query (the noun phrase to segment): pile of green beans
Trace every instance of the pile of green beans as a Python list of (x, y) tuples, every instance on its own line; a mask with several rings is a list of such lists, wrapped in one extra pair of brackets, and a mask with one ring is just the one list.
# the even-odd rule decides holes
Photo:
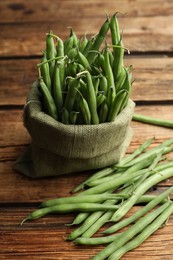
[[(164, 191), (156, 196), (146, 194), (153, 186), (162, 181), (173, 177), (173, 161), (169, 161), (161, 162), (165, 159), (164, 155), (173, 151), (173, 138), (169, 139), (158, 145), (151, 148), (150, 147), (155, 138), (150, 138), (142, 144), (131, 154), (122, 159), (119, 163), (100, 170), (93, 174), (86, 180), (73, 189), (71, 193), (79, 193), (63, 198), (58, 198), (46, 201), (41, 204), (39, 208), (30, 214), (23, 220), (21, 224), (28, 220), (34, 220), (49, 214), (73, 212), (75, 211), (79, 212), (72, 223), (66, 225), (80, 225), (68, 235), (67, 240), (73, 240), (75, 244), (91, 245), (108, 244), (106, 247), (93, 257), (93, 259), (120, 259), (121, 256), (139, 245), (159, 228), (163, 225), (167, 219), (173, 212), (173, 203), (168, 196), (173, 192), (173, 186)], [(134, 205), (138, 205), (142, 206), (135, 213), (128, 217), (125, 216)], [(91, 237), (98, 232), (101, 228), (106, 228), (102, 231), (102, 235)], [(109, 222), (109, 227), (107, 228), (107, 222)], [(125, 231), (121, 230), (126, 227)]]
[[(85, 35), (79, 39), (71, 28), (69, 37), (64, 41), (58, 36), (51, 31), (46, 36), (46, 48), (41, 59), (41, 63), (37, 64), (38, 70), (38, 80), (43, 102), (43, 110), (56, 120), (65, 124), (96, 124), (114, 121), (119, 113), (127, 106), (131, 90), (131, 76), (130, 67), (124, 67), (123, 61), (125, 48), (124, 48), (117, 18), (115, 13), (110, 19), (108, 16), (97, 34), (89, 38)], [(103, 44), (106, 40), (108, 32), (110, 31), (112, 41), (110, 45), (107, 42), (104, 47)]]

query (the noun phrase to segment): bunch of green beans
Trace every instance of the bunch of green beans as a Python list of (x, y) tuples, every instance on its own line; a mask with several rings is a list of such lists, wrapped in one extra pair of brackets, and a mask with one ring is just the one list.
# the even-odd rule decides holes
[[(49, 200), (42, 203), (39, 208), (27, 216), (22, 222), (21, 225), (27, 220), (34, 220), (49, 214), (62, 213), (66, 213), (75, 211), (79, 212), (71, 224), (66, 225), (80, 225), (68, 235), (67, 240), (73, 240), (75, 244), (91, 245), (108, 244), (105, 248), (98, 253), (93, 259), (118, 259), (127, 252), (138, 246), (161, 226), (173, 212), (173, 202), (169, 199), (169, 195), (173, 192), (173, 186), (167, 189), (158, 195), (149, 195), (145, 193), (158, 183), (169, 178), (173, 177), (173, 161), (163, 162), (163, 154), (170, 153), (173, 149), (173, 138), (167, 140), (153, 148), (149, 148), (155, 138), (150, 138), (142, 144), (131, 154), (122, 159), (119, 163), (100, 170), (93, 174), (86, 180), (73, 189), (72, 193), (79, 192), (76, 194), (68, 197)], [(121, 220), (129, 211), (135, 205), (142, 206), (132, 215)], [(100, 237), (91, 237), (103, 227), (105, 227)], [(114, 223), (107, 228), (107, 222)], [(125, 232), (120, 230), (126, 226)], [(86, 188), (86, 190), (80, 192), (79, 191)]]
[[(46, 48), (43, 52), (43, 56), (40, 63), (37, 65), (38, 69), (38, 76), (39, 88), (41, 92), (43, 101), (43, 110), (53, 118), (65, 124), (96, 124), (114, 121), (119, 113), (127, 106), (128, 101), (131, 90), (131, 77), (130, 68), (124, 67), (123, 62), (125, 48), (124, 48), (120, 32), (117, 18), (115, 13), (110, 19), (108, 16), (97, 34), (89, 38), (85, 35), (79, 39), (71, 28), (69, 37), (64, 41), (58, 36), (51, 31), (46, 36)], [(104, 47), (103, 45), (110, 30), (112, 41), (110, 45), (107, 42)]]

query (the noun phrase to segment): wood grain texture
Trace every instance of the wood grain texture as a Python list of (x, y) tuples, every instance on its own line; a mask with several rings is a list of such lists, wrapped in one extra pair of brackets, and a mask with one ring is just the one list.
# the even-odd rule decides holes
[[(87, 260), (104, 246), (93, 247), (77, 246), (70, 242), (65, 241), (66, 236), (75, 228), (63, 225), (72, 221), (75, 214), (50, 215), (32, 222), (27, 222), (20, 227), (21, 220), (44, 200), (62, 196), (68, 196), (71, 189), (91, 174), (89, 172), (63, 176), (32, 180), (12, 170), (13, 165), (15, 160), (27, 147), (31, 139), (22, 123), (22, 109), (30, 86), (37, 76), (36, 65), (41, 57), (41, 50), (45, 48), (45, 34), (51, 29), (64, 39), (69, 35), (68, 25), (72, 27), (79, 37), (88, 31), (88, 36), (95, 34), (99, 29), (105, 18), (105, 10), (111, 15), (117, 11), (124, 13), (118, 15), (121, 29), (124, 29), (124, 45), (131, 50), (131, 55), (125, 55), (125, 65), (133, 65), (133, 74), (134, 82), (131, 96), (137, 103), (135, 111), (142, 114), (173, 120), (172, 112), (173, 108), (173, 60), (172, 56), (173, 50), (173, 32), (172, 28), (173, 20), (173, 1), (167, 0), (118, 0), (114, 1), (110, 0), (105, 1), (95, 0), (66, 0), (62, 1), (58, 0), (53, 1), (45, 0), (40, 1), (34, 0), (27, 1), (21, 0), (0, 0), (0, 34), (1, 38), (0, 45), (0, 259), (25, 260), (29, 259), (40, 260), (56, 259), (61, 260)], [(168, 223), (164, 228), (160, 229), (139, 247), (124, 256), (121, 260), (173, 260), (173, 216), (171, 216)], [(146, 139), (155, 136), (155, 142), (152, 147), (173, 136), (173, 130), (135, 122), (131, 123), (134, 133), (132, 141), (126, 153), (130, 153)], [(168, 187), (173, 185), (173, 178), (160, 183), (152, 193), (157, 195)], [(128, 217), (140, 207), (133, 207), (127, 215)], [(173, 159), (173, 153), (169, 153), (168, 159)], [(110, 43), (110, 34), (107, 39)], [(98, 235), (102, 235), (99, 230)]]
[[(129, 55), (125, 60), (125, 66), (133, 65), (132, 73), (134, 81), (132, 90), (131, 97), (134, 101), (161, 101), (168, 102), (172, 101), (173, 95), (173, 58), (169, 58), (164, 56), (154, 58), (149, 56), (149, 57), (140, 56), (136, 58), (135, 56)], [(27, 94), (32, 83), (36, 80), (37, 76), (37, 70), (36, 66), (40, 61), (40, 59), (33, 59), (29, 60), (25, 59), (19, 60), (1, 60), (0, 63), (1, 78), (0, 99), (0, 105), (24, 105), (26, 98)], [(8, 79), (10, 74), (10, 80)]]
[(129, 17), (148, 16), (167, 16), (172, 15), (173, 7), (172, 1), (166, 0), (164, 1), (164, 5), (162, 0), (154, 1), (156, 0), (148, 0), (144, 1), (138, 0), (125, 0), (123, 1), (119, 0), (115, 1), (109, 0), (105, 1), (95, 0), (91, 1), (83, 0), (84, 1), (76, 0), (64, 0), (63, 2), (55, 0), (50, 4), (50, 0), (43, 0), (39, 2), (36, 0), (29, 1), (17, 0), (15, 2), (11, 0), (0, 1), (0, 9), (1, 23), (23, 22), (34, 21), (56, 20), (60, 16), (62, 20), (68, 19), (69, 15), (74, 19), (75, 18), (81, 19), (84, 17), (94, 18), (97, 17), (105, 17), (104, 10), (105, 10), (110, 14), (117, 11), (124, 13)]
[[(89, 32), (89, 35), (93, 35), (98, 32), (105, 19), (98, 17), (92, 19), (88, 17), (82, 18), (79, 23), (79, 18), (69, 16), (68, 19), (62, 19), (58, 16), (56, 21), (37, 22), (31, 23), (28, 22), (19, 24), (14, 23), (10, 24), (1, 24), (1, 31), (0, 57), (12, 56), (11, 57), (17, 56), (19, 57), (24, 56), (28, 57), (40, 54), (41, 50), (45, 50), (45, 34), (50, 30), (51, 30), (64, 40), (69, 34), (68, 26), (72, 27), (75, 31), (78, 37), (83, 36), (85, 32)], [(172, 44), (173, 40), (172, 28), (170, 26), (173, 22), (173, 16), (160, 16), (158, 17), (121, 17), (119, 20), (121, 30), (124, 29), (123, 34), (124, 44), (126, 48), (130, 49), (131, 52), (172, 52), (173, 48)]]

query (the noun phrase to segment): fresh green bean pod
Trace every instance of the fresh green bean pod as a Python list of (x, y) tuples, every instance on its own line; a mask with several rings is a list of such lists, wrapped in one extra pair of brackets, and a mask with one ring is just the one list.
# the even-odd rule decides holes
[(57, 213), (66, 213), (74, 211), (82, 211), (86, 212), (91, 211), (95, 211), (104, 210), (102, 211), (110, 210), (114, 211), (117, 210), (118, 206), (116, 205), (107, 205), (96, 203), (77, 203), (75, 204), (67, 204), (61, 205), (63, 204), (53, 206), (51, 207), (47, 207), (36, 210), (29, 215), (25, 220), (30, 220), (37, 219), (48, 214)]
[(91, 70), (90, 65), (86, 57), (79, 51), (78, 50), (78, 55), (79, 63), (86, 69)]
[[(144, 217), (142, 218), (126, 231), (124, 232), (120, 235), (111, 243), (101, 251), (94, 257), (91, 259), (96, 260), (103, 260), (110, 256), (113, 253), (124, 245), (131, 239), (136, 235), (138, 234), (154, 220), (163, 212), (170, 206), (170, 202), (167, 202), (154, 211), (149, 213)], [(111, 258), (114, 259), (116, 258)]]
[(51, 94), (51, 81), (49, 69), (49, 64), (44, 62), (48, 61), (47, 60), (45, 51), (43, 54), (43, 56), (41, 60), (41, 64), (43, 62), (44, 64), (41, 66), (41, 74), (45, 83), (48, 88)]
[(163, 226), (163, 225), (173, 212), (173, 203), (170, 203), (169, 207), (164, 211), (149, 225), (144, 228), (141, 233), (129, 242), (121, 247), (112, 254), (108, 259), (111, 260), (117, 260), (121, 258), (125, 253), (135, 248), (141, 244), (143, 242), (152, 234), (158, 229)]
[(80, 78), (75, 78), (71, 80), (68, 87), (68, 91), (65, 99), (64, 106), (69, 112), (71, 112), (73, 108), (77, 92), (80, 86), (79, 79)]
[(91, 123), (94, 124), (99, 124), (99, 118), (97, 112), (97, 105), (95, 91), (92, 80), (91, 76), (89, 72), (87, 72), (86, 75), (87, 86), (88, 92), (88, 99), (87, 97), (88, 105), (90, 110), (91, 116)]
[(73, 38), (73, 47), (79, 47), (79, 40), (76, 35), (72, 28), (71, 29), (71, 35)]
[(72, 35), (70, 35), (68, 39), (64, 42), (64, 54), (67, 54), (73, 47), (73, 43), (74, 39)]
[[(56, 49), (55, 48), (53, 36), (50, 34), (52, 33), (51, 30), (49, 34), (47, 34), (46, 39), (46, 56), (47, 60), (54, 59), (56, 57), (55, 54)], [(54, 70), (55, 64), (55, 60), (52, 60), (49, 64), (50, 78), (53, 79)]]
[(64, 44), (62, 39), (58, 37), (57, 42), (56, 51), (57, 49), (57, 56), (64, 56)]
[(149, 124), (160, 126), (171, 128), (173, 128), (173, 121), (171, 120), (165, 120), (161, 119), (148, 116), (146, 116), (135, 113), (133, 116), (133, 120), (136, 121)]
[(106, 244), (110, 243), (116, 239), (121, 233), (117, 234), (115, 234), (110, 236), (100, 237), (92, 237), (94, 238), (88, 237), (79, 237), (74, 240), (75, 245), (76, 244), (89, 245), (95, 245)]
[(120, 109), (124, 99), (126, 98), (127, 92), (124, 90), (120, 90), (122, 91), (119, 91), (114, 100), (112, 106), (108, 117), (108, 121), (111, 122), (115, 120), (116, 116), (120, 113)]
[(91, 123), (91, 115), (89, 107), (87, 101), (82, 97), (80, 101), (80, 107), (81, 113), (83, 117), (83, 119), (85, 124), (90, 125)]
[(68, 124), (66, 125), (70, 124), (69, 119), (69, 112), (68, 111), (64, 106), (61, 111), (61, 122), (64, 124)]
[[(98, 51), (101, 46), (101, 45), (103, 42), (103, 41), (105, 38), (109, 29), (109, 20), (108, 17), (102, 26), (100, 30), (98, 35), (96, 37), (92, 47), (92, 50)], [(94, 52), (90, 52), (87, 54), (87, 58), (90, 64), (93, 62), (96, 55), (96, 53)]]
[(66, 71), (66, 75), (72, 77), (76, 77), (78, 66), (78, 64), (74, 61), (70, 61), (67, 65)]
[(39, 79), (39, 85), (41, 92), (43, 96), (43, 99), (50, 116), (51, 116), (56, 120), (58, 120), (58, 114), (56, 106), (54, 101), (50, 93), (50, 92), (44, 82), (43, 79)]
[(60, 70), (58, 65), (56, 65), (54, 71), (54, 75), (53, 90), (53, 95), (57, 109), (59, 114), (60, 114), (60, 112), (63, 106), (63, 98), (61, 86), (60, 77), (60, 73), (59, 69)]
[(69, 118), (70, 124), (71, 124), (75, 125), (77, 120), (77, 115), (78, 117), (79, 112), (75, 111), (71, 111), (69, 114)]
[(107, 99), (106, 97), (106, 102), (108, 106), (109, 110), (109, 115), (111, 111), (111, 107), (112, 108), (115, 98), (115, 93), (114, 86), (113, 88), (112, 86), (108, 88), (106, 95)]
[(105, 49), (104, 55), (105, 63), (105, 75), (107, 79), (108, 86), (108, 90), (111, 86), (113, 89), (113, 95), (114, 93), (113, 98), (114, 98), (116, 94), (114, 79), (113, 73), (109, 58), (109, 53), (108, 49)]
[(86, 57), (88, 54), (88, 53), (92, 48), (93, 44), (95, 40), (95, 37), (91, 37), (91, 39), (89, 39), (83, 51), (83, 53)]
[(59, 198), (54, 199), (45, 201), (41, 205), (41, 207), (49, 207), (61, 204), (68, 204), (73, 203), (71, 204), (82, 203), (95, 203), (102, 202), (106, 200), (115, 199), (121, 199), (128, 196), (126, 196), (115, 194), (98, 194), (96, 195), (79, 196), (79, 195), (69, 197)]
[(111, 33), (112, 45), (117, 45), (119, 42), (121, 38), (119, 30), (119, 25), (118, 20), (116, 16), (116, 12), (111, 18), (110, 21), (110, 25), (109, 23)]
[(124, 49), (124, 47), (122, 41), (123, 40), (120, 40), (117, 45), (119, 47), (114, 47), (114, 55), (113, 70), (112, 68), (115, 82), (117, 82), (119, 75), (120, 77), (121, 70), (123, 66)]
[(100, 77), (100, 82), (99, 91), (103, 91), (105, 94), (107, 91), (108, 85), (106, 77), (102, 75), (101, 79)]
[(106, 96), (103, 94), (102, 93), (98, 93), (97, 98), (97, 108), (100, 107), (101, 103), (102, 105), (103, 103), (106, 99)]
[(74, 59), (76, 59), (78, 55), (78, 51), (76, 47), (75, 47), (71, 49), (66, 53), (68, 54), (66, 54), (68, 58), (72, 61), (74, 61)]
[(87, 42), (88, 44), (88, 38), (87, 40), (86, 34), (85, 34), (82, 39), (80, 43), (79, 50), (82, 54), (83, 53), (85, 48), (86, 48)]

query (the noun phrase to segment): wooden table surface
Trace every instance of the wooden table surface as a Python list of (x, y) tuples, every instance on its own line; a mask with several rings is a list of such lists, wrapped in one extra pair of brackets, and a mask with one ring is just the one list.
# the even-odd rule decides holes
[[(105, 19), (104, 9), (111, 15), (118, 10), (127, 15), (119, 15), (120, 28), (124, 29), (124, 44), (131, 51), (131, 55), (125, 58), (125, 64), (133, 64), (133, 76), (135, 80), (131, 97), (136, 103), (135, 111), (147, 115), (173, 120), (173, 1), (167, 0), (119, 0), (115, 1), (107, 0), (74, 0), (54, 1), (44, 0), (40, 1), (34, 0), (27, 1), (21, 0), (0, 0), (0, 119), (0, 259), (67, 259), (88, 259), (102, 248), (102, 246), (92, 247), (76, 246), (71, 242), (66, 242), (64, 238), (74, 229), (63, 225), (73, 220), (74, 215), (66, 214), (62, 216), (51, 215), (32, 222), (28, 222), (20, 226), (21, 220), (41, 202), (46, 199), (62, 196), (67, 196), (73, 187), (89, 175), (85, 173), (62, 177), (45, 178), (40, 180), (32, 180), (12, 170), (13, 163), (26, 148), (31, 141), (30, 137), (22, 123), (22, 111), (28, 89), (37, 76), (36, 66), (41, 56), (41, 50), (45, 48), (45, 33), (51, 29), (63, 39), (68, 35), (68, 26), (72, 26), (79, 37), (87, 31), (91, 34), (95, 34)], [(122, 259), (127, 260), (148, 259), (173, 259), (173, 215), (169, 220), (167, 226), (159, 230), (138, 248), (125, 255)], [(155, 126), (132, 122), (132, 127), (134, 131), (134, 135), (128, 151), (130, 153), (140, 144), (149, 137), (155, 136), (157, 144), (173, 136), (173, 130)], [(157, 193), (173, 184), (173, 178), (157, 185)], [(136, 210), (135, 206), (129, 214)], [(172, 153), (168, 158), (173, 158)]]

